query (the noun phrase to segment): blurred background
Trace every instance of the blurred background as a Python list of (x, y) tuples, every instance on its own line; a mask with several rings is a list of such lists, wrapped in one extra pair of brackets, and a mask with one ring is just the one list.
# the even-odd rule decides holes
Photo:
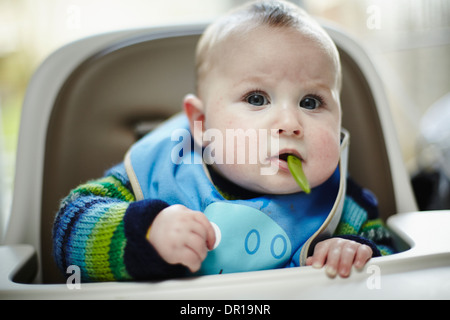
[[(437, 209), (450, 207), (450, 43), (450, 0), (292, 0), (314, 16), (331, 21), (347, 31), (365, 47), (372, 57), (386, 88), (404, 159), (407, 165), (421, 209)], [(0, 0), (0, 228), (6, 225), (11, 202), (21, 109), (27, 85), (33, 73), (48, 55), (65, 44), (90, 35), (122, 29), (195, 22), (209, 22), (231, 8), (247, 1), (239, 0), (126, 0)]]

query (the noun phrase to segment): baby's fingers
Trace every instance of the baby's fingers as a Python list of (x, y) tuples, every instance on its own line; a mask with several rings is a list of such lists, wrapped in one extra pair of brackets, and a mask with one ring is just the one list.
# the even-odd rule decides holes
[(199, 253), (190, 247), (186, 245), (184, 249), (180, 253), (179, 258), (180, 256), (180, 261), (177, 263), (180, 263), (184, 265), (189, 268), (189, 270), (193, 273), (199, 270), (201, 266), (203, 259), (200, 258)]
[(349, 276), (353, 265), (357, 269), (362, 269), (367, 262), (372, 256), (372, 252), (371, 248), (366, 245), (361, 244), (353, 242), (348, 242), (343, 246), (340, 259), (338, 272), (341, 277), (345, 278)]
[(366, 245), (362, 245), (358, 248), (354, 262), (354, 265), (356, 269), (362, 269), (366, 263), (370, 260), (373, 254), (373, 253), (372, 249), (368, 246)]
[(338, 269), (337, 272), (341, 277), (345, 278), (349, 276), (351, 271), (352, 266), (358, 251), (361, 246), (361, 245), (352, 241), (349, 241), (343, 245), (341, 250)]
[(202, 231), (197, 233), (203, 237), (206, 242), (206, 245), (209, 250), (213, 249), (214, 244), (216, 240), (215, 232), (214, 229), (209, 221), (203, 213), (195, 214), (195, 218), (198, 223), (202, 226)]
[(314, 247), (314, 252), (313, 256), (307, 258), (307, 265), (311, 265), (315, 268), (322, 268), (324, 265), (326, 261), (330, 245), (331, 244), (327, 241), (323, 241), (316, 244), (315, 249)]
[(353, 265), (358, 269), (362, 268), (372, 256), (372, 251), (370, 247), (357, 243), (358, 242), (337, 238), (333, 238), (318, 243), (315, 247), (313, 256), (309, 257), (307, 260), (307, 265), (317, 268), (322, 268), (326, 263), (326, 272), (328, 276), (333, 277), (339, 275), (344, 278), (349, 276)]

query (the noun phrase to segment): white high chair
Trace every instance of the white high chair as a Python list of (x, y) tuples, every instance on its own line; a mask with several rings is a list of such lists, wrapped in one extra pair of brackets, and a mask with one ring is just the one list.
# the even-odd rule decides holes
[[(450, 212), (418, 213), (409, 180), (402, 159), (383, 86), (370, 59), (357, 43), (334, 27), (325, 27), (339, 48), (343, 67), (343, 89), (342, 93), (343, 125), (351, 133), (349, 171), (356, 181), (370, 189), (378, 196), (382, 218), (388, 221), (389, 227), (398, 235), (400, 248), (407, 250), (393, 256), (372, 259), (363, 272), (354, 272), (350, 279), (328, 279), (323, 271), (308, 267), (213, 276), (158, 282), (97, 283), (80, 285), (80, 290), (66, 284), (53, 263), (51, 241), (52, 223), (60, 201), (72, 188), (89, 179), (100, 177), (106, 169), (122, 160), (127, 149), (142, 134), (181, 109), (183, 95), (194, 91), (194, 54), (196, 43), (205, 25), (184, 25), (178, 26), (121, 31), (89, 37), (62, 47), (48, 58), (35, 73), (29, 85), (23, 107), (18, 148), (13, 206), (5, 240), (0, 249), (0, 299), (89, 298), (230, 299), (362, 298), (450, 297), (449, 288), (440, 287), (443, 278), (450, 284), (450, 249), (448, 232), (438, 229), (450, 224)], [(381, 273), (381, 286), (370, 285), (368, 279)], [(423, 296), (420, 291), (431, 286), (436, 289)]]

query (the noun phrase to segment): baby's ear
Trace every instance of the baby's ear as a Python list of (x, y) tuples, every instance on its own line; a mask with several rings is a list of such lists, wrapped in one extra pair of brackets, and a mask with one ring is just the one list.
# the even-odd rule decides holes
[(203, 142), (204, 122), (205, 117), (203, 107), (203, 103), (198, 97), (193, 94), (189, 94), (184, 97), (183, 103), (183, 108), (186, 115), (189, 121), (190, 129), (192, 135), (194, 140), (199, 146), (203, 146)]

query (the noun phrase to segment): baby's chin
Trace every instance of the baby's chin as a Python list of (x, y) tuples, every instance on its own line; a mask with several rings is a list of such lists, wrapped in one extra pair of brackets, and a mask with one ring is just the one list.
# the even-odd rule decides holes
[[(284, 173), (279, 172), (279, 174), (272, 176), (260, 176), (253, 179), (247, 176), (247, 179), (237, 179), (238, 181), (233, 182), (241, 187), (253, 192), (264, 194), (285, 195), (304, 192), (294, 179), (289, 173)], [(308, 181), (311, 188), (312, 189), (320, 185), (326, 181), (330, 177), (324, 177), (315, 177)]]
[(246, 181), (235, 181), (239, 186), (253, 192), (258, 193), (265, 194), (282, 195), (286, 195), (300, 192), (304, 191), (296, 184), (294, 180), (285, 182), (279, 182), (269, 176), (264, 176), (263, 181), (256, 181), (252, 182), (248, 180)]
[(262, 186), (260, 189), (260, 191), (252, 190), (255, 192), (263, 193), (264, 194), (283, 195), (293, 194), (296, 193), (303, 192), (303, 190), (297, 186), (296, 186), (292, 188), (274, 188), (270, 186)]
[[(214, 170), (230, 181), (240, 187), (252, 192), (263, 194), (285, 195), (303, 192), (290, 173), (280, 170), (276, 171), (276, 173), (267, 175), (261, 174), (260, 170), (252, 170), (253, 167), (247, 167), (246, 170), (232, 170), (226, 165), (216, 165)], [(314, 178), (314, 181), (308, 181), (312, 189), (319, 184)]]

